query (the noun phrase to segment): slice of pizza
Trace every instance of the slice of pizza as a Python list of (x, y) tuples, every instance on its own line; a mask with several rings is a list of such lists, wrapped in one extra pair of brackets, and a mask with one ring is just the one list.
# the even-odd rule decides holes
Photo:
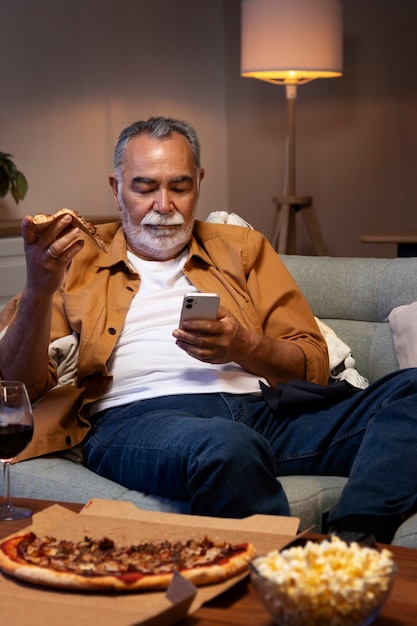
[(105, 252), (108, 252), (107, 247), (100, 235), (97, 232), (96, 226), (87, 220), (77, 211), (65, 208), (63, 208), (52, 214), (37, 213), (33, 218), (33, 223), (37, 232), (40, 234), (46, 230), (55, 220), (62, 216), (67, 214), (71, 216), (73, 225), (79, 227), (99, 248)]
[(220, 582), (248, 569), (248, 564), (256, 554), (254, 546), (250, 542), (237, 545), (213, 542), (205, 536), (202, 540), (147, 542), (126, 546), (116, 546), (114, 541), (106, 537), (98, 541), (85, 537), (83, 541), (75, 542), (47, 537), (40, 537), (31, 532), (6, 539), (0, 545), (0, 568), (4, 573), (27, 582), (46, 586), (89, 591), (116, 591), (123, 592), (166, 589), (170, 583), (174, 572), (178, 572), (185, 578), (197, 586)]

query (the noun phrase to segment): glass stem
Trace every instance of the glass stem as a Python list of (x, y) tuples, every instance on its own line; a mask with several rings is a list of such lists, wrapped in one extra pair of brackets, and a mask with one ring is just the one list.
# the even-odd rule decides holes
[(3, 466), (4, 486), (4, 501), (2, 506), (9, 509), (12, 508), (11, 496), (10, 477), (10, 462), (6, 461), (2, 461)]

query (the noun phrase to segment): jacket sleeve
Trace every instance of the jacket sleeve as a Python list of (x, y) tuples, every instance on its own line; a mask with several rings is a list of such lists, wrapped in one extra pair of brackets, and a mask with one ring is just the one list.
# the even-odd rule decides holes
[(269, 242), (261, 235), (253, 231), (248, 231), (247, 283), (248, 289), (262, 325), (263, 332), (266, 336), (281, 341), (292, 341), (304, 352), (306, 380), (321, 384), (327, 384), (329, 376), (329, 362), (326, 342), (321, 334), (309, 305), (293, 278)]

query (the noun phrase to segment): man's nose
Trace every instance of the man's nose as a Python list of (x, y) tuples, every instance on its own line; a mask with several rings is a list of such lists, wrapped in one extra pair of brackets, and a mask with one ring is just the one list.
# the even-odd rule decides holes
[(154, 201), (153, 209), (159, 212), (164, 213), (168, 212), (172, 210), (171, 203), (170, 194), (168, 189), (160, 189), (158, 192), (156, 197)]

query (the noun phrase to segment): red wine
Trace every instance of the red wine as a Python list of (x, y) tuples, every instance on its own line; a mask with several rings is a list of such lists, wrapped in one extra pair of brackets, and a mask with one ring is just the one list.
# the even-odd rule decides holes
[(24, 450), (31, 440), (33, 433), (33, 427), (28, 425), (20, 424), (0, 424), (0, 459), (8, 460), (14, 457), (19, 453)]

